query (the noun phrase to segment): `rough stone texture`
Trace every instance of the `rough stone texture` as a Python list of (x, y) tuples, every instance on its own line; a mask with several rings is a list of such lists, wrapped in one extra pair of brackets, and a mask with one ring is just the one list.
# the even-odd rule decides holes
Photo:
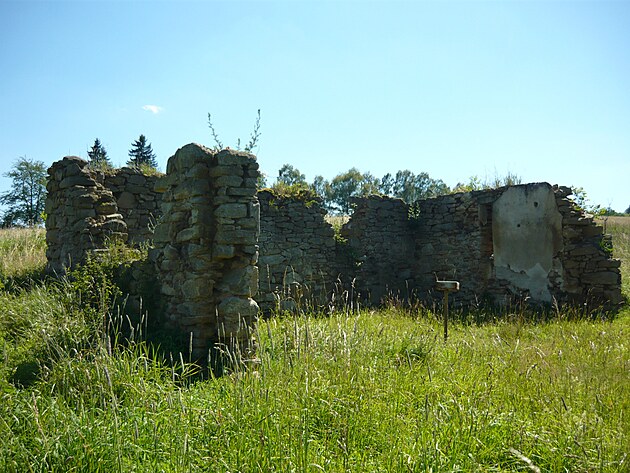
[[(354, 213), (336, 238), (319, 200), (281, 197), (267, 191), (256, 193), (258, 166), (253, 155), (229, 150), (215, 152), (193, 143), (178, 150), (168, 161), (167, 174), (157, 180), (127, 168), (108, 174), (90, 171), (82, 159), (68, 156), (50, 167), (46, 208), (48, 270), (60, 273), (85, 259), (87, 253), (105, 248), (108, 239), (129, 240), (135, 244), (154, 238), (149, 262), (132, 267), (130, 289), (157, 283), (166, 322), (187, 337), (192, 333), (193, 357), (204, 360), (213, 346), (226, 343), (246, 357), (253, 347), (250, 330), (260, 307), (268, 312), (274, 309), (321, 309), (333, 303), (379, 304), (388, 298), (433, 300), (436, 278), (460, 281), (460, 291), (451, 295), (453, 305), (473, 305), (486, 300), (502, 305), (525, 300), (538, 304), (568, 303), (614, 306), (622, 302), (620, 262), (610, 257), (611, 241), (598, 225), (571, 202), (569, 188), (540, 183), (449, 195), (421, 201), (410, 207), (401, 200), (378, 196), (356, 199)], [(151, 223), (160, 214), (155, 228)]]
[(266, 190), (258, 193), (261, 209), (260, 256), (258, 264), (260, 271), (258, 303), (264, 311), (275, 309), (292, 309), (298, 306), (319, 309), (329, 301), (337, 275), (337, 260), (333, 228), (324, 219), (326, 213), (316, 199), (305, 202), (294, 197), (279, 197), (271, 191)]
[(47, 196), (45, 211), (47, 215), (46, 228), (48, 271), (63, 274), (65, 270), (84, 261), (88, 252), (104, 248), (109, 240), (128, 241), (128, 227), (118, 209), (112, 192), (104, 186), (104, 177), (102, 173), (91, 172), (87, 167), (87, 162), (77, 157), (69, 156), (53, 164), (48, 170)]
[(88, 252), (105, 248), (107, 240), (116, 239), (135, 245), (140, 244), (152, 238), (154, 224), (160, 213), (161, 194), (153, 189), (157, 176), (145, 176), (138, 170), (127, 168), (103, 172), (90, 169), (86, 161), (78, 157), (70, 156), (54, 163), (48, 171), (49, 177), (47, 187), (46, 213), (48, 270), (63, 274), (66, 269), (84, 261)]
[(214, 344), (223, 343), (240, 350), (245, 357), (251, 348), (251, 329), (259, 308), (253, 298), (257, 290), (258, 272), (256, 265), (258, 256), (259, 208), (255, 184), (258, 177), (258, 165), (253, 155), (229, 150), (216, 153), (200, 145), (190, 144), (178, 150), (168, 161), (167, 175), (156, 182), (156, 189), (163, 192), (162, 203), (162, 217), (155, 228), (152, 258), (155, 263), (161, 292), (164, 299), (167, 322), (183, 333), (192, 335), (193, 358), (205, 359)]
[(129, 243), (134, 244), (139, 244), (151, 239), (153, 235), (153, 231), (157, 221), (161, 214), (160, 208), (161, 198), (161, 193), (155, 191), (155, 183), (159, 176), (147, 176), (137, 169), (126, 167), (104, 175), (104, 184), (112, 193), (116, 201), (118, 211), (123, 217), (128, 229)]
[[(379, 304), (386, 298), (432, 300), (443, 296), (434, 292), (436, 278), (460, 280), (460, 291), (450, 296), (454, 304), (470, 306), (485, 302), (504, 305), (517, 301), (527, 301), (534, 304), (573, 303), (614, 307), (622, 301), (619, 261), (611, 258), (605, 248), (611, 246), (610, 240), (589, 216), (584, 215), (567, 197), (572, 191), (568, 188), (535, 183), (489, 190), (448, 195), (421, 201), (411, 207), (400, 200), (377, 196), (356, 199), (355, 212), (342, 229), (340, 242), (334, 243), (330, 226), (325, 222), (319, 203), (286, 200), (263, 193), (261, 225), (261, 278), (258, 299), (265, 310), (286, 300), (285, 309), (296, 299), (290, 286), (295, 282), (302, 284), (303, 274), (322, 274), (321, 280), (306, 287), (335, 288), (340, 279), (347, 298), (365, 304)], [(317, 304), (324, 303), (323, 297), (339, 296), (339, 292), (319, 290)], [(309, 295), (308, 291), (301, 290), (301, 295)]]
[[(107, 173), (90, 171), (85, 161), (76, 157), (66, 157), (49, 168), (48, 196), (46, 204), (47, 252), (49, 270), (62, 273), (68, 268), (84, 261), (88, 253), (106, 248), (108, 239), (116, 238), (136, 245), (154, 239), (154, 247), (150, 252), (151, 262), (134, 265), (129, 273), (128, 288), (132, 291), (147, 293), (141, 287), (154, 280), (159, 286), (166, 321), (186, 337), (192, 334), (194, 358), (203, 360), (208, 357), (209, 349), (220, 342), (246, 353), (251, 347), (250, 329), (259, 309), (253, 298), (258, 286), (258, 270), (256, 266), (258, 256), (259, 210), (255, 187), (259, 173), (255, 157), (249, 154), (226, 150), (216, 153), (199, 145), (191, 144), (182, 148), (168, 161), (167, 175), (161, 178), (146, 176), (133, 169), (125, 168)], [(139, 306), (138, 294), (132, 294), (129, 300)]]
[[(415, 266), (411, 271), (415, 276), (413, 291), (416, 297), (423, 300), (431, 300), (436, 279), (445, 280), (456, 280), (460, 282), (460, 291), (452, 295), (453, 302), (464, 301), (471, 303), (480, 298), (487, 288), (487, 282), (492, 272), (492, 256), (493, 250), (491, 241), (492, 227), (492, 219), (491, 200), (495, 195), (484, 193), (470, 193), (449, 195), (421, 201), (415, 207), (412, 225), (415, 244), (415, 254), (412, 258)], [(441, 300), (442, 294), (436, 294)]]
[(611, 235), (603, 235), (603, 228), (595, 223), (592, 217), (582, 214), (568, 197), (571, 193), (571, 189), (564, 187), (555, 187), (555, 194), (558, 211), (562, 216), (562, 232), (563, 248), (559, 255), (562, 263), (563, 273), (562, 279), (556, 283), (563, 296), (562, 300), (579, 304), (607, 302), (614, 305), (622, 303), (621, 285), (620, 260), (609, 257), (613, 248)]
[(409, 291), (414, 285), (415, 276), (412, 272), (413, 267), (414, 241), (409, 216), (409, 208), (402, 200), (375, 195), (355, 200), (355, 209), (351, 218), (342, 228), (341, 235), (344, 242), (339, 244), (339, 253), (338, 272), (348, 276), (343, 278), (346, 284), (351, 283), (360, 290), (361, 296), (359, 302), (364, 304), (373, 305), (383, 302), (386, 298), (408, 299)]

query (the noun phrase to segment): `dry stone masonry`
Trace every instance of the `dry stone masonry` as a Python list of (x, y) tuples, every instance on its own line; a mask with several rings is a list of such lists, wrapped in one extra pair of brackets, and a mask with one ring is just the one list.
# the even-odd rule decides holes
[(109, 240), (128, 241), (128, 227), (119, 211), (115, 197), (104, 184), (104, 174), (89, 170), (87, 162), (77, 157), (67, 157), (52, 165), (48, 171), (49, 177), (47, 188), (48, 192), (45, 209), (47, 215), (46, 226), (48, 271), (59, 273), (84, 261), (88, 252), (104, 248)]
[[(354, 213), (342, 229), (334, 251), (330, 247), (330, 240), (316, 230), (320, 227), (330, 234), (331, 230), (321, 217), (316, 219), (311, 217), (322, 212), (318, 203), (274, 200), (272, 205), (263, 205), (261, 233), (261, 260), (266, 262), (265, 272), (277, 283), (298, 268), (297, 274), (312, 274), (325, 265), (329, 284), (320, 283), (319, 287), (328, 287), (328, 299), (334, 296), (335, 281), (342, 280), (346, 291), (354, 292), (356, 301), (365, 304), (379, 304), (390, 298), (406, 300), (415, 299), (432, 302), (436, 279), (455, 279), (461, 282), (461, 290), (452, 296), (455, 304), (470, 306), (485, 303), (506, 305), (518, 300), (534, 304), (572, 303), (614, 307), (622, 301), (619, 261), (611, 258), (609, 237), (603, 236), (601, 227), (577, 208), (569, 198), (571, 189), (542, 183), (536, 183), (488, 190), (454, 194), (424, 200), (410, 206), (400, 200), (379, 196), (356, 199)], [(266, 282), (260, 284), (258, 298), (265, 309), (268, 301), (277, 300), (282, 293)]]
[(327, 303), (338, 275), (335, 271), (336, 252), (333, 228), (325, 221), (326, 211), (321, 207), (321, 202), (307, 195), (305, 200), (295, 196), (283, 197), (270, 190), (265, 190), (258, 193), (261, 209), (261, 230), (259, 241), (261, 255), (258, 264), (260, 270), (258, 303), (267, 313), (273, 309), (292, 310), (303, 302), (313, 309), (318, 309)]
[(191, 144), (180, 149), (168, 160), (167, 175), (158, 181), (157, 189), (163, 193), (162, 206), (163, 216), (155, 230), (152, 256), (155, 262), (161, 293), (166, 301), (165, 314), (167, 322), (181, 332), (192, 336), (192, 355), (197, 359), (207, 357), (213, 344), (222, 343), (239, 350), (246, 356), (250, 348), (250, 331), (258, 312), (258, 306), (253, 299), (258, 284), (257, 245), (259, 218), (259, 205), (256, 198), (256, 184), (259, 173), (255, 157), (249, 154), (226, 150), (215, 153), (199, 145)]
[(409, 208), (402, 200), (375, 195), (355, 200), (355, 209), (350, 220), (342, 227), (339, 248), (340, 255), (345, 254), (346, 258), (339, 261), (339, 272), (347, 276), (343, 280), (352, 282), (361, 292), (360, 302), (368, 305), (378, 303), (388, 298), (401, 299), (408, 298), (410, 289), (414, 288), (413, 259), (409, 256), (414, 254), (413, 222), (409, 217)]
[(152, 239), (153, 230), (161, 213), (160, 207), (161, 193), (155, 191), (155, 183), (158, 178), (157, 175), (145, 175), (137, 169), (127, 167), (104, 175), (104, 186), (111, 191), (116, 201), (118, 210), (127, 225), (129, 244), (139, 244)]
[(148, 262), (132, 272), (147, 281), (154, 281), (161, 300), (163, 322), (192, 341), (193, 357), (204, 360), (215, 346), (226, 345), (247, 357), (252, 348), (251, 328), (260, 311), (268, 313), (278, 309), (324, 309), (341, 301), (372, 305), (391, 299), (433, 301), (435, 279), (458, 279), (461, 290), (452, 295), (453, 303), (465, 306), (487, 302), (503, 305), (518, 301), (540, 304), (568, 303), (615, 307), (622, 302), (620, 262), (611, 257), (612, 242), (595, 222), (576, 207), (569, 197), (571, 189), (539, 183), (448, 195), (420, 201), (410, 207), (400, 200), (376, 195), (356, 200), (354, 213), (336, 236), (319, 201), (311, 196), (282, 196), (270, 191), (257, 192), (258, 165), (253, 155), (231, 150), (214, 151), (192, 143), (178, 150), (169, 160), (165, 177), (155, 178), (127, 168), (107, 173), (92, 171), (82, 159), (68, 156), (50, 167), (46, 213), (48, 270), (60, 273), (85, 259), (90, 252), (102, 250), (112, 238), (132, 244), (152, 243)]

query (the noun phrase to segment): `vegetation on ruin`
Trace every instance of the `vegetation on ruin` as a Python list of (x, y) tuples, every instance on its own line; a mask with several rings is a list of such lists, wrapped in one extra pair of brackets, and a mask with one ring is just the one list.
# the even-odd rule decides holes
[[(255, 123), (248, 142), (242, 147), (243, 151), (250, 153), (257, 147), (262, 133), (261, 130), (261, 110), (258, 108)], [(226, 148), (220, 139), (214, 125), (211, 113), (208, 113), (208, 125), (214, 144), (212, 148), (213, 150), (218, 151)], [(241, 150), (241, 139), (237, 137), (235, 149)]]
[[(93, 261), (81, 277), (53, 280), (40, 277), (45, 263), (43, 229), (0, 230), (0, 276), (5, 286), (0, 290), (0, 471), (166, 471), (531, 471), (612, 472), (628, 470), (630, 387), (628, 345), (630, 334), (630, 310), (626, 307), (617, 314), (584, 315), (577, 309), (561, 309), (544, 317), (516, 307), (499, 314), (483, 311), (454, 315), (446, 344), (442, 339), (440, 316), (429, 309), (404, 307), (395, 303), (382, 310), (335, 311), (328, 314), (279, 314), (257, 324), (258, 362), (248, 367), (238, 366), (221, 378), (201, 379), (195, 368), (176, 352), (170, 357), (164, 349), (145, 341), (142, 325), (130, 332), (129, 321), (114, 310), (111, 262)], [(629, 296), (630, 219), (609, 217), (606, 230), (614, 233), (614, 255), (623, 259), (624, 295)], [(139, 256), (121, 250), (115, 257), (125, 261)]]
[[(309, 206), (316, 202), (321, 202), (321, 198), (309, 187), (298, 184), (291, 185), (287, 185), (283, 183), (279, 183), (270, 188), (261, 189), (261, 190), (270, 192), (274, 198), (285, 200), (294, 200), (302, 202)], [(275, 200), (270, 205), (278, 205)]]

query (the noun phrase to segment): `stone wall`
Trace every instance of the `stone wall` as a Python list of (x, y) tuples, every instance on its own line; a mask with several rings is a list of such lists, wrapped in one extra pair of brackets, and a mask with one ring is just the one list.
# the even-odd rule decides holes
[[(257, 290), (258, 280), (257, 260), (258, 256), (259, 207), (256, 195), (258, 165), (253, 155), (227, 150), (214, 152), (199, 145), (191, 144), (181, 148), (168, 162), (167, 173), (164, 177), (146, 176), (133, 169), (125, 168), (106, 173), (90, 170), (87, 162), (77, 157), (67, 157), (53, 164), (49, 171), (46, 224), (48, 269), (60, 274), (84, 261), (88, 253), (103, 251), (111, 238), (135, 244), (154, 239), (149, 260), (134, 265), (126, 285), (133, 290), (153, 281), (158, 285), (164, 322), (186, 337), (192, 337), (193, 357), (204, 360), (208, 356), (210, 348), (219, 342), (246, 352), (250, 347), (250, 328), (258, 312), (258, 307), (253, 297)], [(139, 306), (136, 293), (129, 300)]]
[(619, 261), (610, 257), (608, 237), (602, 236), (602, 229), (576, 207), (568, 197), (570, 189), (541, 183), (454, 194), (421, 201), (410, 207), (399, 199), (377, 196), (356, 199), (354, 212), (336, 241), (318, 202), (272, 197), (267, 193), (263, 193), (260, 260), (266, 263), (268, 269), (262, 268), (258, 299), (266, 310), (273, 301), (294, 300), (292, 293), (281, 291), (295, 281), (301, 283), (304, 274), (324, 276), (313, 287), (336, 288), (336, 292), (328, 291), (328, 297), (338, 295), (338, 282), (343, 280), (343, 290), (353, 293), (352, 299), (363, 304), (377, 305), (388, 298), (407, 300), (411, 298), (429, 302), (443, 297), (433, 291), (436, 279), (454, 279), (460, 282), (460, 291), (451, 295), (454, 305), (467, 306), (485, 303), (505, 305), (519, 300), (534, 304), (572, 303), (614, 306), (622, 301)]
[(105, 248), (108, 240), (128, 241), (128, 229), (112, 193), (104, 184), (104, 174), (90, 171), (87, 166), (87, 162), (77, 157), (66, 157), (60, 161), (54, 163), (48, 170), (47, 196), (45, 210), (47, 215), (46, 226), (48, 271), (63, 274), (66, 269), (84, 261), (88, 252)]
[(560, 255), (563, 271), (561, 287), (566, 296), (564, 301), (581, 304), (600, 301), (606, 301), (612, 304), (620, 304), (623, 300), (620, 289), (621, 285), (620, 260), (612, 258), (613, 243), (611, 236), (603, 234), (603, 227), (594, 222), (593, 218), (579, 211), (568, 197), (572, 193), (568, 187), (561, 187), (556, 189), (556, 199), (558, 211), (562, 216), (562, 233), (563, 249)]
[(255, 193), (259, 167), (253, 155), (229, 150), (217, 152), (190, 143), (169, 159), (166, 176), (156, 179), (127, 168), (106, 174), (89, 170), (86, 162), (76, 157), (66, 157), (49, 168), (48, 196), (46, 201), (48, 270), (60, 273), (85, 259), (87, 253), (104, 249), (110, 238), (137, 244), (154, 239), (149, 262), (135, 271), (144, 280), (154, 280), (159, 287), (166, 324), (192, 339), (194, 358), (206, 358), (211, 347), (224, 342), (247, 353), (250, 348), (250, 329), (259, 310), (296, 309), (320, 310), (341, 302), (377, 305), (389, 298), (432, 302), (436, 278), (459, 280), (461, 290), (451, 295), (454, 305), (472, 305), (485, 301), (506, 305), (516, 300), (539, 304), (572, 303), (615, 306), (622, 301), (619, 261), (610, 257), (610, 241), (591, 217), (584, 215), (568, 198), (571, 189), (540, 183), (443, 196), (418, 202), (411, 207), (400, 200), (376, 195), (356, 200), (354, 213), (336, 236), (318, 199), (308, 195), (285, 197), (266, 191)]
[(284, 197), (276, 195), (273, 191), (266, 190), (258, 193), (261, 209), (259, 246), (261, 254), (258, 265), (260, 269), (258, 303), (267, 312), (273, 309), (292, 309), (304, 303), (310, 308), (319, 309), (329, 301), (337, 276), (337, 270), (334, 232), (330, 224), (325, 221), (326, 211), (321, 207), (321, 203), (309, 196), (306, 200), (295, 197)]
[(258, 272), (256, 265), (258, 256), (257, 244), (260, 207), (256, 198), (256, 184), (258, 176), (258, 166), (253, 155), (227, 150), (216, 153), (199, 145), (191, 144), (180, 149), (168, 160), (167, 175), (158, 181), (157, 189), (164, 192), (161, 206), (163, 215), (155, 230), (152, 256), (165, 305), (166, 322), (182, 333), (192, 335), (192, 356), (198, 360), (209, 356), (209, 349), (217, 343), (225, 343), (244, 352), (249, 352), (250, 329), (258, 312), (258, 304), (252, 299), (257, 290)]
[(453, 302), (473, 304), (487, 292), (487, 282), (492, 276), (492, 201), (495, 197), (495, 193), (469, 193), (448, 195), (421, 201), (415, 206), (414, 211), (412, 230), (415, 246), (412, 271), (415, 275), (414, 296), (422, 300), (429, 301), (434, 297), (433, 289), (437, 280), (460, 280), (460, 291), (452, 296)]
[(118, 211), (122, 216), (127, 226), (129, 243), (134, 244), (139, 244), (151, 239), (155, 225), (161, 214), (160, 205), (161, 193), (155, 191), (155, 183), (158, 178), (158, 175), (146, 175), (137, 169), (125, 167), (114, 172), (105, 174), (103, 183), (112, 193), (116, 201)]
[(407, 299), (415, 284), (415, 275), (412, 270), (413, 266), (414, 242), (408, 207), (402, 200), (375, 195), (355, 200), (355, 209), (349, 221), (342, 227), (341, 234), (343, 242), (340, 246), (340, 252), (350, 258), (350, 266), (342, 259), (337, 262), (338, 271), (346, 276), (345, 281), (350, 280), (359, 293), (358, 301), (363, 304), (376, 305), (388, 298)]
[(78, 157), (70, 156), (54, 163), (48, 171), (46, 210), (47, 249), (48, 269), (60, 273), (84, 261), (88, 252), (106, 248), (108, 240), (116, 239), (135, 245), (151, 240), (155, 223), (160, 215), (161, 193), (155, 191), (155, 182), (158, 176), (145, 176), (141, 171), (130, 168), (104, 171), (91, 170), (86, 161)]

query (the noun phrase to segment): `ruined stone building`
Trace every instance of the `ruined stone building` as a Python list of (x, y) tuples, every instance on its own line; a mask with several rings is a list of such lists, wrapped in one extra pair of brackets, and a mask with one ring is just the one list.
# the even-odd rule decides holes
[(354, 213), (336, 236), (319, 201), (279, 196), (268, 190), (257, 192), (258, 163), (253, 155), (229, 150), (216, 152), (192, 143), (178, 150), (169, 160), (165, 177), (144, 176), (136, 170), (125, 168), (107, 173), (92, 171), (82, 159), (69, 156), (53, 164), (49, 171), (46, 227), (48, 270), (60, 273), (84, 260), (88, 253), (105, 249), (108, 239), (118, 239), (136, 245), (152, 241), (149, 265), (163, 301), (163, 320), (181, 332), (193, 334), (194, 352), (201, 355), (211, 344), (222, 338), (236, 339), (244, 346), (259, 310), (290, 309), (298, 306), (319, 310), (338, 303), (378, 304), (389, 298), (431, 300), (436, 278), (458, 280), (462, 290), (453, 296), (453, 303), (461, 305), (484, 303), (505, 304), (517, 299), (536, 304), (573, 303), (615, 306), (622, 302), (619, 261), (611, 258), (611, 242), (596, 223), (572, 204), (569, 188), (537, 183), (448, 195), (421, 201), (411, 207), (399, 199), (375, 196), (357, 199)]

